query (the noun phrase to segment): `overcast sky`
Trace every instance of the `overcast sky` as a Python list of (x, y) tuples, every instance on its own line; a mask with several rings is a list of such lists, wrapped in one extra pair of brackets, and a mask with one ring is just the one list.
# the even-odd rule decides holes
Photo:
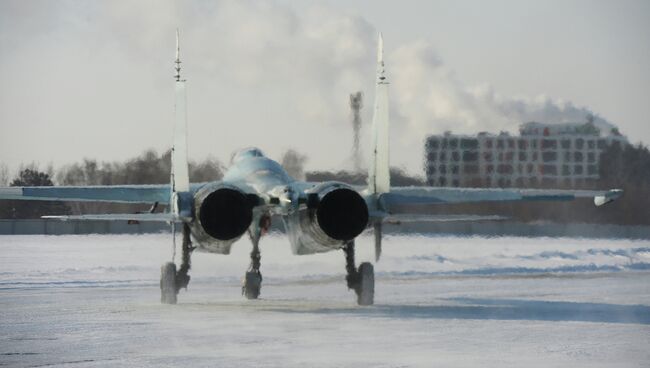
[[(102, 161), (124, 160), (152, 147), (160, 152), (170, 147), (173, 116), (173, 71), (175, 27), (181, 28), (183, 75), (188, 81), (188, 94), (190, 157), (198, 160), (211, 155), (226, 163), (232, 151), (245, 146), (258, 146), (274, 159), (291, 147), (309, 156), (308, 169), (349, 168), (352, 142), (348, 94), (360, 90), (365, 94), (364, 124), (371, 122), (377, 31), (384, 33), (391, 103), (391, 157), (394, 164), (421, 175), (424, 136), (450, 130), (460, 133), (516, 131), (520, 122), (534, 120), (550, 122), (583, 121), (589, 112), (617, 127), (634, 142), (650, 143), (650, 1), (514, 1), (286, 1), (0, 1), (0, 161), (15, 169), (22, 163), (36, 162), (58, 166), (91, 157)], [(369, 134), (365, 124), (363, 144)]]

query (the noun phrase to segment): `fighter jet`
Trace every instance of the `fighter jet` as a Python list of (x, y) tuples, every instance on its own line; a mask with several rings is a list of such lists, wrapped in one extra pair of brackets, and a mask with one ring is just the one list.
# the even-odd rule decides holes
[(173, 260), (161, 266), (161, 303), (175, 304), (180, 290), (187, 287), (190, 280), (191, 257), (194, 250), (228, 255), (233, 244), (247, 233), (252, 243), (251, 262), (243, 280), (242, 294), (249, 299), (258, 299), (262, 282), (259, 241), (268, 232), (272, 220), (281, 220), (294, 254), (304, 255), (341, 250), (345, 253), (347, 288), (355, 291), (358, 305), (372, 305), (374, 301), (374, 270), (372, 262), (365, 262), (357, 266), (355, 260), (355, 239), (368, 228), (373, 228), (376, 262), (381, 256), (382, 224), (410, 221), (481, 221), (502, 219), (497, 216), (423, 214), (422, 207), (440, 204), (510, 201), (568, 201), (583, 197), (592, 197), (597, 206), (613, 201), (622, 195), (622, 190), (591, 191), (422, 187), (391, 187), (389, 165), (389, 125), (388, 80), (386, 76), (381, 35), (378, 40), (375, 101), (372, 128), (372, 143), (367, 186), (360, 187), (334, 181), (314, 183), (295, 180), (275, 161), (267, 157), (257, 148), (246, 148), (234, 154), (229, 168), (221, 181), (194, 184), (189, 181), (187, 156), (186, 81), (180, 77), (181, 65), (177, 33), (175, 69), (175, 116), (170, 185), (139, 185), (0, 188), (0, 199), (27, 200), (84, 201), (143, 203), (167, 205), (167, 212), (157, 213), (73, 215), (46, 217), (70, 220), (155, 221), (170, 223), (175, 254), (177, 226), (182, 234), (182, 260), (178, 268)]

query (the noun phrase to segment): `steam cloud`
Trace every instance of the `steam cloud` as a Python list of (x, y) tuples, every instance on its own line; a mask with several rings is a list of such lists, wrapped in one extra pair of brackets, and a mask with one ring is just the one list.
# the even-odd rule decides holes
[[(181, 27), (183, 74), (189, 81), (190, 154), (197, 159), (213, 154), (223, 159), (242, 145), (258, 145), (271, 157), (280, 157), (288, 141), (295, 150), (309, 154), (309, 170), (344, 167), (353, 138), (339, 133), (349, 130), (349, 91), (363, 91), (371, 106), (374, 92), (376, 29), (364, 19), (316, 5), (293, 8), (272, 2), (232, 1), (208, 2), (124, 2), (120, 1), (81, 3), (75, 1), (49, 2), (6, 2), (0, 5), (0, 32), (16, 36), (0, 38), (0, 51), (4, 51), (0, 66), (6, 73), (0, 106), (0, 120), (14, 122), (0, 126), (0, 155), (13, 166), (22, 160), (53, 160), (58, 165), (78, 161), (80, 155), (105, 160), (125, 159), (150, 146), (160, 151), (168, 149), (171, 133), (173, 38), (175, 27)], [(458, 133), (517, 131), (518, 124), (532, 120), (547, 122), (585, 121), (588, 114), (595, 114), (597, 126), (610, 124), (589, 109), (541, 95), (533, 98), (503, 96), (486, 85), (468, 87), (460, 82), (427, 40), (398, 45), (386, 45), (387, 71), (390, 82), (392, 163), (420, 174), (424, 135), (451, 130)], [(65, 148), (55, 139), (70, 131), (87, 138)], [(361, 110), (362, 120), (371, 121), (373, 108)], [(362, 146), (367, 148), (368, 133), (361, 134)], [(27, 152), (20, 148), (28, 142), (32, 148)], [(113, 142), (121, 142), (117, 153)]]

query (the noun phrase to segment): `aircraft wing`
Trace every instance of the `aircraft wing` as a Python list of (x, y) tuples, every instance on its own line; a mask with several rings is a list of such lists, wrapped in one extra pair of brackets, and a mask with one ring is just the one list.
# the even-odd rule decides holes
[[(8, 187), (0, 188), (0, 199), (15, 200), (36, 200), (59, 201), (81, 201), (104, 202), (127, 203), (153, 203), (168, 204), (171, 192), (170, 185), (166, 184), (160, 185), (120, 185), (98, 186), (52, 186), (30, 187)], [(191, 191), (192, 191), (204, 184), (191, 184)]]
[(579, 198), (593, 198), (596, 207), (610, 202), (622, 196), (623, 190), (617, 189), (603, 191), (581, 190), (560, 190), (526, 189), (470, 188), (430, 187), (392, 187), (389, 192), (381, 194), (379, 198), (380, 206), (389, 212), (392, 207), (399, 207), (415, 205), (456, 204), (464, 203), (491, 202), (534, 201), (570, 201)]

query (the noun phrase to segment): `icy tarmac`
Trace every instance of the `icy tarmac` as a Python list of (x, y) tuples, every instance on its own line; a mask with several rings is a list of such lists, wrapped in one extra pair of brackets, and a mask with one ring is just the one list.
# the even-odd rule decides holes
[[(650, 355), (650, 241), (562, 239), (422, 237), (387, 237), (381, 262), (376, 265), (376, 306), (356, 307), (354, 293), (345, 288), (343, 255), (341, 251), (312, 256), (292, 256), (285, 237), (269, 237), (262, 240), (262, 271), (264, 278), (261, 300), (249, 301), (242, 298), (240, 281), (248, 265), (249, 242), (240, 240), (229, 257), (195, 252), (189, 290), (180, 292), (178, 306), (159, 305), (159, 267), (172, 256), (169, 234), (133, 236), (0, 236), (0, 366), (25, 367), (158, 367), (162, 366), (205, 367), (436, 367), (649, 367)], [(358, 243), (358, 261), (372, 260), (371, 237), (363, 236)]]

